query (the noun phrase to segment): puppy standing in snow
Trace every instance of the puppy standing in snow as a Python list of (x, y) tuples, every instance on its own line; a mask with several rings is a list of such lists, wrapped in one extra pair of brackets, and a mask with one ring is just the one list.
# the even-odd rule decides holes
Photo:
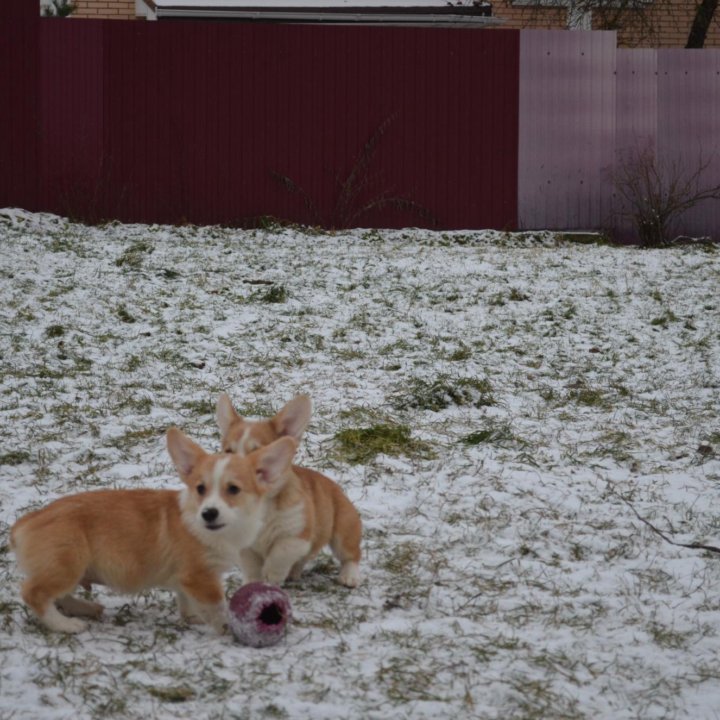
[[(281, 585), (287, 578), (298, 579), (306, 563), (316, 556), (328, 543), (341, 565), (339, 582), (348, 587), (355, 587), (360, 583), (359, 566), (361, 555), (361, 519), (356, 509), (337, 484), (328, 477), (309, 469), (292, 465), (285, 473), (282, 480), (268, 490), (268, 512), (262, 529), (254, 542), (240, 553), (245, 582), (262, 581)], [(222, 436), (222, 449), (228, 453), (247, 455), (285, 436), (299, 441), (310, 421), (311, 403), (307, 395), (297, 396), (273, 417), (264, 421), (248, 422), (236, 412), (227, 394), (222, 393), (217, 404), (216, 417)]]
[(168, 451), (185, 486), (182, 491), (133, 489), (91, 491), (62, 498), (17, 520), (11, 531), (11, 545), (26, 576), (21, 597), (50, 630), (73, 633), (83, 631), (85, 624), (79, 617), (100, 617), (102, 606), (70, 595), (79, 584), (104, 584), (122, 592), (134, 593), (157, 586), (177, 592), (180, 613), (186, 620), (206, 622), (220, 632), (225, 628), (226, 612), (221, 574), (237, 564), (238, 549), (253, 545), (261, 529), (266, 508), (264, 497), (270, 488), (276, 489), (288, 470), (298, 444), (292, 438), (283, 438), (246, 457), (207, 453), (175, 427), (167, 432)]

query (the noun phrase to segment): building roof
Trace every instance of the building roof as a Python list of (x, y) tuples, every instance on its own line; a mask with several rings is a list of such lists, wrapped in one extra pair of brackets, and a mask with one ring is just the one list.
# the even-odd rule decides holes
[(495, 25), (502, 22), (492, 17), (492, 5), (485, 0), (467, 0), (463, 2), (443, 0), (276, 0), (272, 2), (268, 0), (153, 0), (158, 19), (188, 19), (197, 18), (290, 23), (414, 25), (447, 26), (463, 27)]

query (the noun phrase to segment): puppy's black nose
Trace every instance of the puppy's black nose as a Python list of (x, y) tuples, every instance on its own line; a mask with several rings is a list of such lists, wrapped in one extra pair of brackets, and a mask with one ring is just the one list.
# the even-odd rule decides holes
[(211, 507), (204, 510), (201, 515), (203, 519), (206, 523), (211, 523), (217, 520), (219, 515), (219, 511), (215, 508)]

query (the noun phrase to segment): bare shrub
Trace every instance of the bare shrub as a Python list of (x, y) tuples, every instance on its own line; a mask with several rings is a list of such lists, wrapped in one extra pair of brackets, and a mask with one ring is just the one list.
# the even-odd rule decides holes
[(625, 153), (618, 164), (613, 177), (615, 192), (622, 202), (620, 217), (630, 221), (636, 232), (639, 243), (643, 246), (665, 246), (677, 239), (677, 234), (683, 214), (704, 200), (720, 199), (720, 183), (704, 186), (703, 179), (713, 157), (700, 157), (696, 163), (659, 160), (651, 147), (631, 150)]

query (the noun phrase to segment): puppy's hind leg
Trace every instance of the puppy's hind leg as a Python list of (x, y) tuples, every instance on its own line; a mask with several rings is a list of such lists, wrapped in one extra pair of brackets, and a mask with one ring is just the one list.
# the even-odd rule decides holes
[(345, 521), (341, 526), (344, 531), (335, 533), (330, 542), (331, 549), (341, 565), (340, 573), (338, 579), (341, 584), (347, 587), (353, 588), (358, 586), (361, 580), (359, 566), (361, 555), (361, 522), (359, 516), (353, 507), (348, 502), (348, 506), (345, 510)]
[[(63, 600), (72, 593), (83, 578), (89, 559), (89, 550), (81, 537), (63, 537), (63, 543), (53, 543), (51, 538), (35, 534), (30, 536), (26, 534), (16, 538), (15, 552), (21, 567), (26, 572), (26, 579), (22, 586), (22, 598), (46, 627), (56, 632), (78, 633), (86, 628), (86, 623), (78, 619), (65, 616), (58, 609), (55, 602)], [(78, 609), (78, 605), (71, 602), (73, 608)]]
[(65, 597), (76, 586), (73, 582), (71, 587), (67, 587), (69, 583), (64, 583), (61, 589), (43, 580), (30, 578), (22, 586), (22, 596), (27, 605), (34, 611), (40, 621), (49, 629), (56, 632), (75, 633), (82, 632), (86, 627), (86, 623), (81, 620), (63, 615), (55, 605), (55, 599), (59, 596)]
[(84, 617), (97, 620), (101, 618), (104, 609), (103, 605), (87, 600), (70, 595), (66, 595), (55, 602), (56, 607), (63, 613), (69, 616), (80, 617)]

